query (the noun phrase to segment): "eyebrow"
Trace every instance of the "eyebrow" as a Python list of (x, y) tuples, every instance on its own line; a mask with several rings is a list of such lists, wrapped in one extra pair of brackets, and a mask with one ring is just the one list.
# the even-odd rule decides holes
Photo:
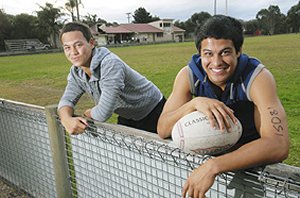
[(63, 44), (63, 46), (66, 46), (75, 45), (79, 43), (83, 43), (80, 41), (75, 41), (74, 43), (70, 44)]
[[(226, 50), (231, 50), (234, 48), (230, 47), (226, 47), (222, 49), (218, 52), (218, 53), (222, 52)], [(209, 49), (204, 49), (200, 51), (206, 52), (207, 51), (211, 52), (213, 50)]]

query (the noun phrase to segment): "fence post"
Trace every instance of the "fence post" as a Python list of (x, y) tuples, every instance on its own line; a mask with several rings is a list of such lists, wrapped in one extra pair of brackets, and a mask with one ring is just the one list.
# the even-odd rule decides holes
[(50, 105), (45, 107), (46, 115), (48, 126), (52, 155), (55, 177), (56, 189), (57, 197), (60, 198), (71, 198), (72, 196), (71, 182), (70, 180), (68, 164), (67, 160), (67, 156), (65, 147), (65, 143), (64, 132), (61, 127), (56, 120), (57, 110), (57, 106), (55, 105)]

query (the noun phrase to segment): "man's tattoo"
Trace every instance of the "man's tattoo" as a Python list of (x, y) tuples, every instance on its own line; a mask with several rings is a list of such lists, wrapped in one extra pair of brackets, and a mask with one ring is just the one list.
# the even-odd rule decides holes
[(278, 115), (280, 113), (277, 110), (270, 107), (268, 107), (269, 112), (271, 116), (271, 122), (273, 126), (273, 127), (276, 131), (277, 136), (278, 135), (282, 135), (281, 136), (283, 135), (283, 130), (284, 130), (281, 119), (280, 119)]

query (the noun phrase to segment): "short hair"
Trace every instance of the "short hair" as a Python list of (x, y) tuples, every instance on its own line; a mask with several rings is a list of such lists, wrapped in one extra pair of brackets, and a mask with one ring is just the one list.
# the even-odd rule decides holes
[(233, 43), (235, 48), (236, 52), (240, 51), (244, 41), (243, 32), (243, 28), (241, 22), (231, 17), (222, 15), (214, 15), (206, 20), (202, 25), (197, 27), (195, 33), (195, 44), (198, 51), (202, 50), (201, 49), (201, 41), (207, 38), (224, 39), (232, 40)]
[(66, 24), (65, 24), (61, 30), (59, 37), (60, 41), (62, 41), (61, 38), (62, 40), (62, 35), (65, 33), (75, 31), (80, 31), (86, 39), (88, 41), (93, 38), (92, 34), (90, 29), (86, 24), (78, 22), (71, 22)]

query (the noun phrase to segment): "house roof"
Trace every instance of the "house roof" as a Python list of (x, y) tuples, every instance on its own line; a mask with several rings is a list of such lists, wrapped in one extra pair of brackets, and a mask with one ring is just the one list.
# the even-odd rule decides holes
[[(133, 23), (129, 24), (120, 24), (119, 26), (115, 26), (101, 27), (102, 30), (106, 33), (111, 34), (130, 33), (163, 33), (163, 30), (153, 26), (149, 24), (139, 23)], [(175, 32), (185, 32), (185, 30), (175, 26), (173, 26), (174, 33)]]
[(173, 26), (174, 33), (175, 32), (185, 32), (185, 30), (180, 28), (176, 26)]
[(133, 32), (148, 33), (159, 33), (164, 31), (162, 30), (157, 28), (151, 25), (147, 24), (139, 23), (135, 24), (131, 23), (133, 24), (120, 24), (120, 27), (122, 27)]
[(133, 32), (121, 26), (110, 26), (108, 27), (103, 27), (102, 30), (107, 33), (133, 33)]

